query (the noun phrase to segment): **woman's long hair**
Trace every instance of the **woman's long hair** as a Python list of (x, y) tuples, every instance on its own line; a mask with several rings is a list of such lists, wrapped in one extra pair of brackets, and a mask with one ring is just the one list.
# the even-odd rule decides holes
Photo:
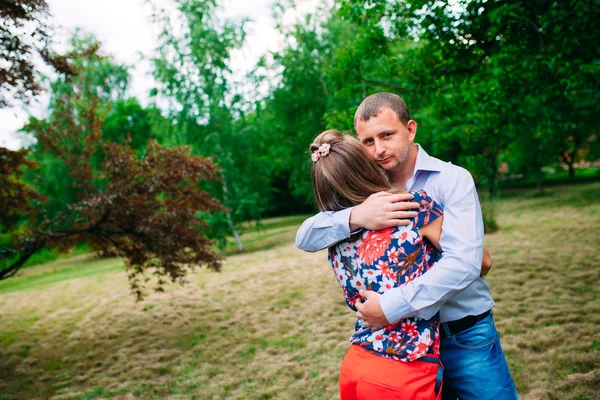
[(370, 195), (382, 191), (387, 191), (391, 190), (391, 185), (383, 172), (362, 146), (355, 138), (335, 130), (329, 130), (318, 135), (310, 146), (311, 153), (318, 152), (320, 147), (324, 144), (330, 144), (329, 154), (320, 157), (312, 165), (311, 174), (316, 204), (321, 211), (337, 211), (358, 205), (365, 201)]

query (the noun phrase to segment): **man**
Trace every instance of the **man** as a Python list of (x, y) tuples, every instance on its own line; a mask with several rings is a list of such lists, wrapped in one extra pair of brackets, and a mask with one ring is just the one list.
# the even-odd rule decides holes
[[(444, 251), (443, 256), (428, 273), (399, 288), (391, 290), (382, 295), (367, 291), (361, 292), (365, 302), (357, 305), (358, 314), (373, 330), (413, 315), (429, 320), (439, 311), (441, 323), (441, 340), (440, 355), (444, 368), (443, 399), (498, 399), (517, 399), (516, 390), (500, 345), (499, 336), (494, 326), (491, 310), (494, 304), (486, 282), (480, 278), (483, 248), (483, 223), (477, 194), (471, 175), (464, 169), (431, 157), (414, 142), (418, 125), (410, 117), (406, 104), (399, 96), (389, 93), (377, 93), (365, 98), (355, 114), (354, 127), (360, 141), (370, 155), (386, 173), (395, 188), (400, 191), (414, 191), (422, 189), (445, 208), (440, 245)], [(417, 207), (409, 194), (376, 193), (359, 206), (338, 212), (321, 213), (305, 221), (297, 232), (296, 246), (306, 251), (315, 251), (328, 247), (350, 236), (351, 232), (362, 228), (374, 230), (407, 224), (416, 213), (410, 210)]]

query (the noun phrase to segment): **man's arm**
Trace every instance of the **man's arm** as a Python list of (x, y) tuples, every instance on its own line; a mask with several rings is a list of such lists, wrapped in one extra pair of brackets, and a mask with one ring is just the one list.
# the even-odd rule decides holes
[(376, 328), (385, 325), (385, 322), (394, 323), (403, 318), (415, 316), (428, 320), (435, 315), (444, 303), (456, 293), (469, 285), (480, 275), (482, 262), (483, 242), (483, 222), (478, 198), (472, 177), (465, 169), (455, 169), (456, 176), (446, 182), (453, 182), (454, 186), (444, 190), (444, 218), (440, 243), (444, 251), (443, 256), (428, 272), (401, 287), (392, 289), (380, 296), (369, 296), (367, 302), (357, 306), (359, 317), (367, 321), (368, 325)]
[(410, 210), (419, 208), (419, 203), (409, 201), (414, 197), (409, 193), (399, 194), (393, 194), (385, 192), (380, 192), (370, 196), (366, 201), (355, 207), (336, 212), (322, 212), (304, 221), (297, 232), (296, 241), (296, 246), (305, 251), (314, 252), (331, 246), (349, 237), (353, 231), (363, 228), (373, 230), (383, 229), (395, 226), (409, 225), (410, 219), (415, 217), (417, 213)]

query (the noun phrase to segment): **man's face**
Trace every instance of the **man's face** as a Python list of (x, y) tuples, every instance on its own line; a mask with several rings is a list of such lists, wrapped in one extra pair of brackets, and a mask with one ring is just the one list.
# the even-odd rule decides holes
[(380, 167), (386, 171), (392, 171), (398, 168), (408, 160), (413, 144), (416, 131), (416, 123), (411, 120), (405, 125), (399, 120), (395, 112), (388, 108), (385, 108), (380, 111), (378, 116), (372, 117), (367, 121), (358, 120), (356, 127), (356, 132), (362, 145), (373, 159), (378, 163)]

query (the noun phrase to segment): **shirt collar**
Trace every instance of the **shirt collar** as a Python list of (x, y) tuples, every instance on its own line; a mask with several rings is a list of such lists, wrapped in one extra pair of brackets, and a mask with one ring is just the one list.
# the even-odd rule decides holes
[(435, 171), (439, 172), (441, 170), (436, 159), (428, 155), (425, 151), (419, 144), (415, 144), (417, 147), (418, 152), (413, 176), (420, 170), (427, 171)]

